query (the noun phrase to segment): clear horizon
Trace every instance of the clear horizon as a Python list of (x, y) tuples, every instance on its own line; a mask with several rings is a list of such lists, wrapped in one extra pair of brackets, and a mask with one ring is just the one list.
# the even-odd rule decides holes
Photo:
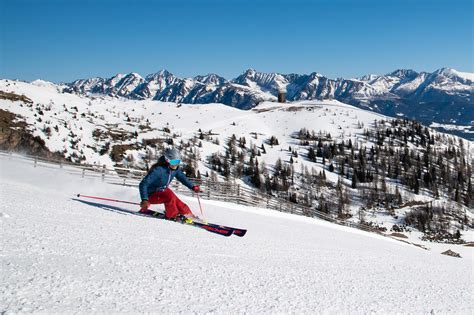
[[(26, 80), (15, 78), (0, 78), (0, 79), (4, 79), (24, 81), (29, 82), (39, 80), (47, 81), (58, 84), (59, 83), (70, 83), (76, 80), (89, 79), (99, 77), (104, 79), (108, 79), (114, 76), (119, 74), (126, 75), (133, 73), (137, 73), (144, 78), (148, 75), (160, 72), (162, 70), (168, 70), (166, 69), (161, 69), (155, 72), (145, 73), (140, 73), (133, 71), (126, 73), (115, 73), (109, 76), (94, 76), (81, 78), (77, 78), (73, 80), (69, 81), (53, 81), (47, 80), (43, 78), (38, 78), (31, 80)], [(297, 74), (304, 75), (308, 75), (314, 72), (318, 73), (330, 79), (335, 80), (339, 78), (348, 79), (352, 79), (359, 78), (365, 75), (386, 75), (398, 70), (413, 70), (419, 73), (423, 72), (430, 73), (443, 68), (449, 68), (451, 67), (443, 67), (441, 68), (435, 69), (432, 71), (426, 71), (413, 69), (409, 69), (405, 68), (394, 69), (386, 73), (368, 73), (355, 77), (331, 77), (317, 71), (314, 71), (310, 73), (283, 73), (275, 71), (270, 73), (277, 73), (282, 75)], [(222, 77), (219, 73), (198, 73), (193, 75), (185, 76), (180, 76), (168, 71), (175, 76), (182, 79), (187, 78), (193, 78), (197, 76), (203, 75), (203, 76), (207, 75), (214, 74), (218, 75)], [(244, 70), (239, 74), (231, 78), (223, 77), (228, 80), (232, 80), (245, 73), (247, 70), (252, 69), (258, 72), (265, 73), (269, 73), (271, 72), (259, 71), (258, 69), (250, 68)], [(451, 68), (457, 71), (462, 72), (470, 72), (468, 71), (463, 71), (455, 68)]]
[(445, 66), (463, 72), (473, 72), (473, 1), (423, 0), (417, 1), (333, 0), (295, 1), (231, 0), (225, 2), (214, 0), (186, 0), (182, 2), (141, 0), (131, 2), (106, 0), (62, 0), (0, 0), (0, 74), (2, 78), (30, 81), (40, 79), (58, 83), (94, 77), (110, 77), (116, 74), (136, 72), (143, 76), (164, 69), (179, 77), (191, 77), (213, 73), (228, 79), (234, 79), (250, 68), (263, 72), (310, 74), (315, 71), (330, 78), (354, 78), (369, 74), (386, 74), (399, 69), (410, 69), (420, 72), (432, 72)]

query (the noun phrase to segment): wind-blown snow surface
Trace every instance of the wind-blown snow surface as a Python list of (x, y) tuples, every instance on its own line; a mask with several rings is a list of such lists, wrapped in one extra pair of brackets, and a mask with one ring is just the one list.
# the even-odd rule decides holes
[[(205, 216), (210, 221), (247, 228), (249, 233), (243, 238), (232, 236), (227, 238), (180, 224), (113, 211), (73, 200), (78, 192), (136, 201), (138, 194), (136, 189), (107, 184), (97, 179), (78, 177), (58, 168), (42, 168), (2, 157), (0, 184), (1, 212), (0, 219), (1, 241), (0, 312), (87, 312), (232, 313), (429, 313), (470, 313), (474, 311), (473, 291), (472, 252), (465, 246), (462, 259), (442, 255), (436, 250), (428, 251), (387, 238), (320, 221), (267, 210), (214, 202), (203, 202)], [(198, 208), (196, 199), (182, 197), (194, 209)], [(137, 209), (133, 206), (125, 206), (132, 211)]]

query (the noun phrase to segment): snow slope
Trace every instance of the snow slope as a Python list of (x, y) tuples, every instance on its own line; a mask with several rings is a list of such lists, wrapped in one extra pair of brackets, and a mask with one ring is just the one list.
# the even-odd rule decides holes
[[(388, 238), (307, 218), (265, 210), (203, 200), (205, 215), (209, 221), (238, 226), (250, 230), (244, 238), (219, 236), (188, 226), (127, 214), (75, 200), (74, 195), (79, 192), (136, 201), (139, 194), (135, 188), (110, 185), (97, 179), (78, 177), (56, 167), (33, 168), (32, 164), (1, 157), (0, 196), (1, 265), (0, 282), (0, 312), (145, 312), (168, 313), (432, 313), (468, 314), (473, 312), (473, 264), (472, 249), (465, 247), (450, 247), (463, 255), (462, 259), (440, 255), (440, 247), (429, 251)], [(195, 199), (182, 197), (195, 210), (198, 206)], [(124, 206), (130, 210), (137, 210), (132, 206)]]
[[(361, 123), (368, 127), (376, 120), (391, 118), (364, 110), (334, 100), (318, 101), (304, 101), (287, 104), (264, 102), (252, 110), (241, 110), (220, 104), (191, 105), (187, 104), (178, 107), (175, 103), (160, 102), (148, 100), (141, 101), (120, 99), (106, 97), (93, 99), (66, 93), (59, 93), (54, 86), (46, 86), (8, 80), (0, 80), (0, 90), (26, 96), (34, 102), (34, 106), (23, 106), (21, 101), (0, 100), (0, 108), (22, 116), (33, 130), (33, 135), (41, 138), (52, 152), (62, 152), (65, 157), (78, 156), (83, 157), (85, 163), (114, 166), (109, 154), (101, 155), (92, 148), (99, 148), (107, 142), (114, 144), (133, 144), (144, 139), (164, 138), (170, 135), (161, 131), (165, 126), (178, 135), (178, 139), (186, 141), (198, 135), (200, 129), (204, 132), (212, 131), (223, 145), (234, 133), (238, 138), (245, 137), (248, 144), (252, 143), (259, 146), (272, 136), (276, 136), (282, 147), (267, 148), (268, 153), (264, 160), (271, 166), (278, 159), (289, 160), (289, 153), (280, 150), (299, 143), (292, 136), (302, 128), (329, 133), (335, 138), (351, 138), (355, 142), (358, 134), (364, 131), (357, 125)], [(138, 136), (126, 141), (93, 138), (94, 130), (130, 133), (138, 131)], [(204, 144), (199, 150), (202, 157), (209, 156), (223, 147)], [(145, 149), (126, 152), (135, 156), (135, 161), (140, 161)], [(52, 134), (48, 135), (43, 130), (49, 126)], [(301, 162), (311, 168), (312, 164), (301, 159)], [(202, 164), (200, 170), (204, 174), (207, 170)], [(308, 148), (303, 148), (299, 153), (306, 154)], [(147, 128), (141, 129), (144, 124)]]

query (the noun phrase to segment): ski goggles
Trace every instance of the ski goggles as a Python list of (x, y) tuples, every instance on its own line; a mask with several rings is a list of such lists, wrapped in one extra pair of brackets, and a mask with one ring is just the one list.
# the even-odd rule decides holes
[(179, 165), (181, 162), (181, 160), (179, 159), (172, 159), (174, 160), (169, 160), (169, 164), (173, 166)]

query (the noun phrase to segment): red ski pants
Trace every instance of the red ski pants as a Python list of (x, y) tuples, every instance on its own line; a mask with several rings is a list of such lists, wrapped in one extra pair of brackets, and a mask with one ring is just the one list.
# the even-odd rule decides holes
[(171, 189), (167, 188), (163, 191), (154, 193), (149, 196), (149, 202), (152, 204), (164, 204), (165, 208), (165, 216), (168, 218), (175, 218), (178, 214), (185, 215), (193, 214), (192, 213), (189, 207), (177, 197)]

